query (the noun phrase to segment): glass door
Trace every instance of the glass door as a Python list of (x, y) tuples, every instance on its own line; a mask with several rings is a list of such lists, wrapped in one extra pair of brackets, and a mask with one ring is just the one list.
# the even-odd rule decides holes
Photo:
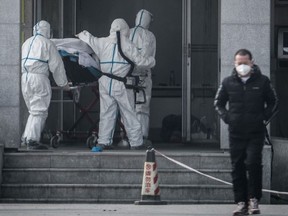
[(193, 143), (202, 142), (211, 142), (211, 140), (217, 141), (218, 137), (218, 132), (217, 127), (218, 123), (218, 119), (213, 106), (214, 98), (218, 84), (218, 0), (183, 0), (183, 63), (182, 76), (183, 80), (182, 99), (182, 134), (184, 141)]

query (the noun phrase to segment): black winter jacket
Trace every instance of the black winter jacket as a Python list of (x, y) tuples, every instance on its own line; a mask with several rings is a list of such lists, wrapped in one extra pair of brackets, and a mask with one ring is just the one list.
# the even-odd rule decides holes
[[(253, 71), (250, 78), (244, 84), (237, 74), (236, 70), (234, 69), (231, 76), (225, 78), (219, 88), (215, 98), (214, 105), (216, 110), (224, 122), (229, 125), (229, 130), (230, 136), (237, 137), (250, 138), (258, 136), (262, 136), (265, 132), (265, 126), (264, 121), (267, 121), (277, 109), (278, 101), (276, 94), (270, 83), (269, 78), (261, 74), (261, 72), (258, 66), (254, 65), (252, 69)], [(229, 104), (229, 109), (225, 108), (227, 103)]]

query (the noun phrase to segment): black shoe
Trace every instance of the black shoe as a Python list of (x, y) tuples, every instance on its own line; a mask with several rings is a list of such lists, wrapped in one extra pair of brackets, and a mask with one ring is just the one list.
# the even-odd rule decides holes
[(27, 144), (27, 150), (47, 150), (49, 149), (48, 146), (43, 144), (39, 143), (36, 141), (29, 140)]
[(249, 200), (249, 214), (260, 214), (260, 211), (258, 201), (256, 198), (253, 198)]
[(33, 150), (47, 150), (50, 148), (46, 145), (42, 144), (39, 144), (35, 146), (34, 145)]
[(27, 148), (27, 150), (31, 150), (38, 145), (39, 145), (37, 141), (30, 140), (26, 142)]
[(233, 216), (241, 216), (248, 215), (248, 205), (244, 202), (238, 202), (236, 209), (233, 211)]

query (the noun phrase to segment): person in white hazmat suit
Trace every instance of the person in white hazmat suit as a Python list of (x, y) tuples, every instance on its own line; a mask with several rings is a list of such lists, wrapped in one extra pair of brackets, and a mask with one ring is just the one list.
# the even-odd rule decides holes
[[(99, 80), (100, 104), (100, 111), (99, 136), (97, 147), (99, 151), (110, 148), (113, 142), (113, 136), (115, 128), (116, 120), (118, 113), (118, 107), (127, 133), (127, 135), (132, 149), (144, 149), (143, 138), (140, 122), (137, 119), (134, 107), (130, 100), (133, 98), (133, 90), (127, 90), (123, 82), (110, 78), (106, 76), (102, 76)], [(135, 46), (129, 39), (129, 27), (124, 19), (118, 18), (113, 21), (111, 25), (110, 34), (108, 37), (99, 38), (92, 36), (89, 32), (85, 31), (81, 32), (77, 36), (91, 47), (99, 58), (100, 62), (101, 71), (122, 77), (125, 77), (129, 71), (130, 66), (126, 60), (119, 53), (118, 49), (116, 32), (120, 30), (121, 46), (124, 54), (138, 66), (147, 67), (152, 68), (155, 64), (155, 59), (152, 57), (142, 57)]]
[(26, 125), (25, 130), (22, 136), (22, 145), (26, 144), (28, 149), (48, 149), (47, 145), (40, 144), (41, 133), (44, 128), (46, 120), (48, 116), (48, 110), (52, 94), (49, 76), (49, 70), (53, 75), (53, 77), (57, 85), (67, 90), (69, 89), (67, 78), (62, 60), (54, 44), (50, 39), (50, 25), (47, 21), (41, 20), (33, 28), (33, 36), (27, 39), (22, 46), (22, 50), (21, 73), (22, 71), (21, 83), (22, 93), (29, 112), (29, 116)]
[[(137, 13), (135, 23), (135, 27), (130, 29), (130, 39), (136, 46), (143, 56), (147, 57), (151, 56), (155, 58), (156, 50), (156, 39), (153, 33), (148, 30), (153, 19), (153, 15), (148, 11), (144, 9), (142, 9)], [(141, 123), (144, 140), (149, 146), (151, 141), (148, 140), (149, 130), (150, 108), (150, 102), (151, 98), (152, 86), (151, 69), (149, 68), (144, 69), (140, 67), (136, 67), (132, 75), (136, 75), (140, 76), (140, 85), (144, 87), (146, 98), (146, 103), (142, 104), (136, 104), (136, 112), (137, 118)], [(138, 100), (143, 102), (143, 95), (141, 91), (137, 95)]]

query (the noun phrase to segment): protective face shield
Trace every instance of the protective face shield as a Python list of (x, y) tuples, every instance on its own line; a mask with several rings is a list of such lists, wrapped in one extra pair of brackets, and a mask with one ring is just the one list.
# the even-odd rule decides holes
[(153, 15), (148, 11), (144, 9), (142, 9), (137, 13), (135, 23), (136, 26), (142, 26), (142, 27), (147, 29), (151, 26), (150, 25), (153, 21)]
[(250, 72), (251, 71), (251, 67), (250, 66), (245, 64), (241, 64), (241, 65), (236, 66), (236, 70), (238, 74), (242, 77), (243, 77), (247, 76)]
[(119, 19), (116, 19), (112, 22), (110, 31), (110, 35), (114, 34), (118, 31), (120, 31), (121, 35), (123, 35), (127, 37), (129, 37), (129, 27), (125, 20), (121, 18), (117, 18)]
[(43, 36), (49, 39), (51, 35), (50, 34), (51, 30), (50, 32), (50, 25), (47, 21), (43, 20), (39, 21), (33, 28), (33, 35), (37, 35), (38, 34)]

